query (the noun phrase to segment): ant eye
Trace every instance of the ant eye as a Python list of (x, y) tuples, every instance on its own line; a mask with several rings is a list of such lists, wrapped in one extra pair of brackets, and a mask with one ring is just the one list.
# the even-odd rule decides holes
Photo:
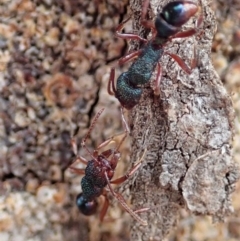
[(182, 15), (183, 11), (183, 5), (179, 3), (177, 4), (173, 4), (176, 6), (168, 6), (170, 5), (166, 6), (169, 8), (164, 11), (163, 12), (163, 18), (168, 22), (172, 22), (172, 20), (177, 18)]

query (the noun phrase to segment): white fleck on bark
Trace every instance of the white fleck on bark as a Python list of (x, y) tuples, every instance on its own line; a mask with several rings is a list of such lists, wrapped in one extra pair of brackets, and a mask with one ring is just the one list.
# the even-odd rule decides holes
[[(160, 86), (160, 97), (154, 101), (153, 92), (149, 85), (144, 86), (144, 92), (139, 104), (130, 111), (130, 121), (132, 140), (132, 165), (141, 155), (146, 148), (147, 152), (143, 164), (137, 174), (126, 184), (130, 191), (135, 208), (148, 207), (152, 210), (140, 215), (148, 221), (148, 227), (142, 227), (136, 221), (132, 221), (131, 232), (131, 241), (161, 241), (176, 226), (180, 208), (185, 208), (195, 214), (211, 215), (214, 221), (221, 221), (233, 211), (230, 196), (234, 189), (234, 185), (239, 177), (239, 171), (231, 156), (231, 145), (233, 134), (233, 123), (234, 113), (231, 100), (214, 69), (211, 62), (211, 46), (216, 27), (216, 22), (213, 14), (209, 6), (209, 0), (203, 0), (200, 4), (204, 18), (202, 32), (192, 37), (172, 41), (167, 47), (167, 52), (179, 54), (188, 65), (194, 56), (194, 47), (197, 55), (197, 66), (190, 75), (186, 74), (177, 63), (165, 55), (161, 60), (163, 75)], [(133, 27), (135, 31), (142, 35), (144, 30), (140, 23), (142, 4), (141, 0), (131, 0), (130, 4), (133, 15)], [(164, 0), (160, 1), (151, 1), (150, 18), (169, 1)], [(193, 27), (198, 15), (186, 24), (186, 28)]]

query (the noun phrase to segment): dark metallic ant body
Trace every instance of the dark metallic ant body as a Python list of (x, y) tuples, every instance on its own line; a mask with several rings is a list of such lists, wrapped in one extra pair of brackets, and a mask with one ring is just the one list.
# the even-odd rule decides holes
[[(104, 190), (108, 183), (105, 177), (105, 172), (106, 172), (109, 180), (111, 180), (113, 176), (117, 163), (118, 159), (114, 159), (121, 157), (119, 153), (115, 153), (111, 151), (108, 151), (109, 153), (103, 153), (96, 158), (98, 159), (94, 160), (88, 161), (85, 171), (85, 175), (82, 179), (81, 183), (82, 191), (77, 197), (77, 205), (79, 209), (83, 214), (87, 215), (91, 215), (95, 213), (97, 208), (97, 203), (96, 198), (102, 195)], [(110, 153), (113, 154), (115, 158), (110, 161), (106, 160), (108, 159)]]
[(142, 88), (138, 86), (148, 83), (155, 68), (163, 53), (163, 48), (157, 49), (150, 41), (144, 48), (137, 59), (133, 63), (130, 67), (128, 71), (121, 74), (117, 81), (115, 97), (122, 103), (125, 108), (130, 109), (136, 105), (139, 101), (142, 93)]
[(202, 15), (198, 20), (196, 28), (188, 30), (184, 32), (180, 32), (182, 25), (184, 24), (197, 12), (198, 8), (196, 4), (190, 1), (177, 1), (168, 3), (157, 16), (155, 23), (151, 21), (146, 20), (147, 9), (149, 4), (149, 0), (145, 0), (141, 17), (142, 24), (147, 28), (151, 28), (153, 33), (152, 39), (148, 41), (137, 35), (120, 33), (120, 31), (123, 27), (123, 25), (128, 19), (117, 27), (116, 35), (121, 38), (144, 41), (146, 44), (143, 48), (127, 55), (119, 60), (119, 64), (122, 64), (137, 57), (137, 58), (130, 67), (129, 70), (120, 75), (117, 81), (116, 88), (114, 86), (115, 70), (111, 70), (110, 78), (108, 86), (108, 90), (109, 94), (114, 95), (120, 102), (123, 107), (130, 109), (134, 107), (140, 100), (142, 92), (140, 85), (148, 83), (156, 66), (158, 70), (154, 90), (154, 94), (159, 96), (159, 88), (162, 72), (159, 62), (163, 54), (168, 54), (178, 63), (183, 70), (190, 74), (192, 69), (187, 66), (179, 56), (164, 51), (165, 45), (174, 38), (181, 38), (194, 35), (202, 21)]
[(143, 212), (149, 210), (148, 208), (144, 208), (136, 211), (134, 211), (129, 207), (124, 199), (121, 194), (114, 191), (111, 184), (120, 184), (126, 180), (137, 171), (141, 164), (141, 160), (131, 169), (129, 173), (119, 178), (112, 181), (117, 164), (120, 158), (120, 152), (118, 151), (120, 146), (126, 137), (126, 136), (129, 131), (129, 129), (122, 113), (122, 118), (125, 128), (125, 132), (117, 148), (113, 149), (109, 149), (104, 151), (99, 154), (99, 150), (107, 145), (112, 142), (116, 143), (115, 142), (113, 137), (108, 139), (98, 146), (96, 150), (94, 150), (92, 154), (85, 145), (85, 142), (100, 115), (104, 109), (98, 112), (93, 121), (83, 141), (82, 140), (82, 145), (90, 155), (93, 158), (89, 161), (82, 157), (77, 154), (77, 147), (74, 141), (72, 142), (74, 154), (77, 156), (76, 161), (80, 161), (86, 165), (86, 169), (81, 169), (74, 167), (70, 166), (71, 170), (78, 174), (85, 175), (82, 179), (81, 183), (82, 191), (77, 197), (76, 202), (79, 209), (84, 215), (91, 215), (96, 213), (98, 205), (97, 198), (102, 195), (105, 197), (105, 202), (103, 206), (102, 210), (100, 214), (100, 219), (103, 220), (107, 210), (109, 203), (107, 196), (107, 191), (110, 191), (111, 193), (118, 201), (127, 212), (136, 220), (143, 225), (147, 225), (147, 222), (141, 219), (137, 214), (139, 212)]

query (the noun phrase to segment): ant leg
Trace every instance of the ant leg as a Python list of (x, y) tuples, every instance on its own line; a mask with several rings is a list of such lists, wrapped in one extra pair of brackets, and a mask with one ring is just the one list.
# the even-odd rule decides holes
[(134, 213), (137, 213), (135, 214), (145, 212), (150, 210), (150, 208), (140, 208), (142, 209), (135, 210)]
[(85, 167), (84, 169), (73, 167), (69, 166), (71, 167), (69, 167), (71, 171), (75, 173), (80, 175), (84, 175), (85, 173)]
[[(106, 194), (104, 194), (102, 195), (106, 198), (105, 199), (102, 209), (100, 213), (100, 221), (103, 222), (103, 220), (106, 215), (107, 210), (109, 206), (109, 201)], [(140, 213), (142, 213), (150, 210), (150, 208), (142, 208), (134, 211), (135, 214)]]
[(104, 195), (105, 199), (104, 204), (100, 213), (100, 221), (102, 222), (106, 214), (107, 210), (109, 206), (109, 201), (106, 195)]
[(150, 0), (145, 0), (143, 3), (142, 10), (141, 19), (141, 23), (145, 28), (149, 28), (153, 30), (155, 29), (155, 27), (153, 21), (149, 20), (146, 19), (147, 11), (149, 4)]
[(137, 50), (126, 55), (122, 57), (118, 60), (118, 63), (120, 66), (132, 60), (137, 57), (141, 54), (142, 50), (140, 49), (141, 50)]
[(73, 152), (76, 157), (76, 161), (75, 159), (74, 163), (78, 161), (82, 162), (83, 164), (87, 165), (88, 161), (88, 160), (83, 157), (79, 156), (78, 154), (76, 141), (73, 139), (72, 138), (71, 143)]
[(130, 130), (126, 120), (124, 116), (123, 109), (124, 108), (120, 108), (121, 112), (121, 116), (124, 127), (124, 135), (117, 148), (116, 151), (118, 151), (120, 147), (126, 138), (127, 136), (130, 132)]
[(83, 157), (79, 156), (77, 152), (77, 146), (75, 140), (72, 139), (71, 141), (73, 152), (76, 157), (76, 160), (71, 165), (69, 168), (74, 172), (81, 175), (84, 174), (85, 174), (85, 167), (84, 169), (73, 167), (71, 166), (76, 162), (81, 162), (86, 165), (88, 164), (88, 160), (87, 160)]
[(127, 174), (110, 182), (112, 184), (120, 184), (127, 180), (129, 178), (138, 170), (142, 163), (142, 161), (145, 155), (146, 151), (146, 148), (142, 156), (138, 162), (137, 160), (137, 162)]
[[(106, 140), (97, 147), (96, 150), (97, 151), (102, 148), (106, 146), (112, 142), (115, 143), (114, 139), (113, 141), (114, 137), (118, 136), (116, 135), (115, 135), (111, 137)], [(119, 135), (123, 134), (121, 133), (122, 134), (117, 134)]]
[(109, 78), (107, 90), (108, 90), (109, 95), (114, 95), (116, 94), (116, 90), (114, 82), (115, 78), (115, 69), (113, 68), (111, 68), (110, 76)]
[(104, 110), (104, 108), (102, 108), (95, 116), (92, 122), (86, 135), (82, 141), (81, 144), (82, 147), (85, 148), (85, 149), (90, 155), (93, 159), (96, 159), (97, 153), (95, 150), (94, 156), (86, 146), (86, 141), (95, 125), (98, 119)]
[[(114, 143), (117, 141), (113, 140), (116, 136), (119, 136), (123, 134), (124, 133), (120, 133), (118, 134), (117, 134), (109, 138), (99, 145), (94, 152), (98, 153), (98, 150), (106, 146), (112, 142)], [(121, 139), (120, 145), (123, 141)], [(126, 135), (125, 130), (124, 135), (125, 136)], [(127, 132), (128, 134), (128, 131)], [(125, 140), (125, 137), (124, 138)], [(118, 148), (117, 149), (118, 151)]]
[(76, 162), (80, 162), (86, 165), (88, 164), (88, 160), (83, 157), (82, 157), (78, 155), (74, 163)]
[[(114, 82), (115, 78), (115, 68), (111, 68), (110, 76), (109, 78), (107, 90), (108, 90), (109, 95), (114, 95), (116, 94), (116, 90)], [(139, 56), (142, 51), (141, 50), (137, 50), (122, 57), (118, 60), (118, 65), (120, 65), (120, 66), (124, 64), (125, 63), (126, 63)]]
[[(108, 83), (107, 90), (109, 94), (110, 95), (114, 95), (114, 97), (116, 93), (115, 80), (115, 68), (111, 68), (110, 76), (109, 79)], [(131, 53), (124, 56), (118, 60), (118, 65), (120, 65), (120, 66), (129, 61), (130, 61), (135, 58), (139, 56), (142, 51), (143, 50), (139, 50), (135, 51)]]
[(122, 107), (121, 110), (121, 117), (125, 128), (124, 128), (126, 133), (130, 133), (130, 130), (126, 120), (124, 116), (123, 109)]
[(127, 180), (128, 179), (138, 170), (141, 165), (141, 163), (139, 163), (133, 166), (133, 168), (128, 172), (130, 173), (125, 174), (125, 175), (110, 182), (112, 184), (120, 184)]
[(178, 64), (187, 74), (191, 74), (192, 70), (192, 65), (190, 69), (185, 62), (184, 62), (182, 58), (175, 54), (170, 53), (166, 52), (164, 52), (173, 58)]
[(118, 37), (123, 39), (136, 40), (142, 41), (146, 43), (147, 41), (147, 40), (136, 34), (130, 33), (121, 33), (121, 29), (122, 31), (124, 24), (132, 17), (129, 17), (120, 24), (119, 25), (116, 29), (116, 31), (115, 35)]
[[(125, 139), (127, 135), (130, 131), (127, 123), (123, 113), (123, 109), (121, 107), (121, 115), (122, 121), (124, 125), (124, 132), (122, 133), (117, 134), (109, 138), (99, 145), (94, 152), (98, 153), (98, 150), (106, 146), (110, 143), (112, 142), (115, 143), (115, 141), (113, 139), (117, 136), (123, 135), (124, 133), (124, 135), (118, 146), (115, 151), (116, 153), (119, 149), (119, 148)], [(106, 151), (101, 154), (105, 153), (105, 157), (108, 157), (113, 153), (110, 148), (109, 150)], [(107, 153), (112, 153), (110, 154)]]
[(108, 184), (108, 187), (113, 196), (114, 196), (125, 210), (136, 220), (144, 226), (147, 226), (147, 222), (139, 217), (127, 204), (124, 198), (123, 197), (120, 193), (116, 193), (111, 186), (106, 170), (104, 173), (106, 180)]
[[(112, 142), (114, 143), (117, 141), (113, 140), (116, 136), (122, 135), (124, 133), (120, 133), (118, 134), (117, 134), (109, 138), (102, 143), (94, 150), (93, 155), (95, 157), (99, 156), (98, 155), (98, 150), (108, 145)], [(105, 154), (105, 157), (107, 157), (106, 155), (108, 155), (107, 153), (109, 152), (110, 154), (111, 150), (110, 148), (109, 150), (108, 150), (102, 153), (106, 153)]]

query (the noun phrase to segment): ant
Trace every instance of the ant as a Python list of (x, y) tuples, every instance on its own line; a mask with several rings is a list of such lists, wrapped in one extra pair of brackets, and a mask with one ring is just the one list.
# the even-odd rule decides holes
[(191, 1), (184, 0), (180, 1), (171, 2), (164, 6), (161, 12), (159, 12), (154, 23), (151, 21), (146, 19), (146, 15), (150, 0), (145, 0), (143, 4), (143, 8), (141, 16), (141, 24), (147, 28), (150, 28), (152, 32), (152, 38), (149, 40), (145, 39), (138, 35), (130, 33), (121, 33), (123, 26), (130, 18), (130, 17), (121, 23), (116, 30), (116, 36), (125, 39), (144, 41), (145, 45), (141, 49), (133, 52), (123, 57), (118, 61), (119, 65), (123, 65), (125, 63), (138, 57), (129, 68), (129, 70), (123, 73), (118, 77), (116, 87), (114, 86), (115, 70), (113, 67), (111, 70), (108, 86), (108, 93), (115, 96), (120, 102), (123, 107), (127, 109), (130, 109), (137, 105), (140, 99), (143, 90), (138, 86), (148, 83), (156, 66), (157, 66), (157, 75), (154, 88), (154, 95), (158, 96), (160, 93), (159, 87), (162, 74), (162, 70), (159, 61), (164, 54), (167, 54), (175, 60), (186, 73), (190, 74), (196, 65), (196, 60), (192, 61), (190, 69), (178, 55), (166, 52), (164, 48), (168, 42), (175, 38), (184, 38), (196, 34), (203, 20), (202, 14), (198, 19), (195, 28), (180, 32), (181, 28), (191, 17), (195, 15), (198, 10), (198, 6)]
[[(120, 154), (119, 149), (126, 137), (129, 132), (129, 128), (124, 117), (122, 109), (121, 110), (121, 115), (125, 130), (122, 138), (116, 149), (110, 149), (103, 151), (99, 153), (100, 149), (115, 141), (113, 140), (115, 136), (108, 139), (102, 143), (91, 153), (89, 149), (87, 148), (85, 143), (96, 123), (99, 117), (105, 109), (103, 107), (96, 115), (93, 120), (91, 125), (86, 135), (82, 141), (81, 146), (88, 152), (92, 159), (89, 161), (83, 157), (77, 154), (77, 145), (73, 139), (72, 142), (73, 151), (76, 157), (76, 161), (75, 162), (79, 161), (86, 165), (86, 169), (82, 169), (70, 166), (70, 169), (74, 172), (78, 174), (85, 175), (82, 179), (81, 184), (82, 189), (82, 193), (78, 194), (76, 201), (77, 206), (81, 213), (88, 216), (96, 213), (98, 205), (96, 198), (102, 195), (106, 198), (102, 209), (100, 215), (100, 220), (102, 221), (107, 211), (109, 204), (107, 196), (107, 191), (110, 191), (114, 198), (116, 198), (123, 208), (136, 220), (143, 225), (146, 226), (147, 222), (141, 219), (137, 214), (141, 212), (148, 211), (150, 208), (144, 208), (134, 211), (129, 207), (121, 194), (114, 191), (111, 184), (119, 184), (125, 181), (136, 172), (141, 165), (142, 160), (145, 152), (141, 158), (126, 175), (123, 176), (112, 181), (110, 180), (113, 178), (115, 169), (120, 158)], [(122, 133), (118, 135), (122, 135)]]

